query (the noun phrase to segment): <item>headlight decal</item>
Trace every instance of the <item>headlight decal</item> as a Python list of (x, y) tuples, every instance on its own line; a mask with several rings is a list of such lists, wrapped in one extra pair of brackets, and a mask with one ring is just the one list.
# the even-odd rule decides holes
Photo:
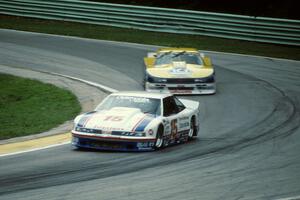
[(75, 129), (75, 131), (79, 132), (90, 133), (98, 134), (102, 134), (102, 131), (98, 129), (93, 129), (85, 128), (78, 126), (76, 126)]
[(112, 135), (123, 136), (127, 136), (140, 137), (144, 137), (147, 135), (143, 132), (132, 132), (118, 131), (114, 131), (113, 130)]

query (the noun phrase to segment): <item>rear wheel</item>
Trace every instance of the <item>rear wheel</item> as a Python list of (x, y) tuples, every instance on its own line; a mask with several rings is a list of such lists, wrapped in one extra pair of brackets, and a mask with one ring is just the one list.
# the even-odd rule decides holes
[(164, 139), (163, 137), (164, 129), (162, 125), (161, 124), (158, 128), (156, 136), (155, 149), (160, 149), (164, 147)]
[(194, 116), (193, 116), (190, 123), (190, 128), (188, 138), (189, 140), (193, 139), (193, 137), (197, 136), (198, 132), (198, 128), (196, 124), (196, 120)]

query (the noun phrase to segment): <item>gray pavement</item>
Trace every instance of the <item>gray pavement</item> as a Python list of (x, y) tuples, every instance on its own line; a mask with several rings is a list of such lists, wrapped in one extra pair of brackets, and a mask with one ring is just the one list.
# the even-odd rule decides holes
[[(200, 101), (201, 109), (200, 122), (201, 126), (199, 138), (186, 144), (174, 146), (160, 151), (148, 153), (129, 153), (86, 151), (74, 151), (67, 145), (40, 151), (0, 158), (0, 199), (7, 199), (157, 199), (275, 199), (300, 196), (300, 128), (300, 62), (257, 57), (209, 53), (216, 67), (218, 90), (216, 95), (185, 97)], [(118, 90), (142, 90), (143, 70), (142, 61), (147, 52), (156, 47), (123, 43), (119, 43), (35, 34), (2, 30), (0, 34), (0, 64), (9, 66), (60, 73), (100, 83)]]

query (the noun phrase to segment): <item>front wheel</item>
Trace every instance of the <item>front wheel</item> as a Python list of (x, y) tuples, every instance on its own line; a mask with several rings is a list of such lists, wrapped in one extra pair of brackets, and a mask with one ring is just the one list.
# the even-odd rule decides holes
[(163, 138), (164, 129), (162, 125), (161, 124), (158, 128), (156, 136), (155, 149), (160, 149), (164, 147), (164, 136)]

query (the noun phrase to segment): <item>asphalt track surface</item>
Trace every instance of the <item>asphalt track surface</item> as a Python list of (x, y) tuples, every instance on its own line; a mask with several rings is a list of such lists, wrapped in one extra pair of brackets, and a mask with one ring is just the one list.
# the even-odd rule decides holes
[[(216, 67), (218, 90), (216, 95), (202, 96), (188, 96), (187, 98), (200, 101), (201, 107), (201, 128), (199, 138), (186, 144), (170, 147), (157, 152), (141, 153), (102, 152), (92, 151), (73, 151), (68, 145), (27, 153), (0, 158), (0, 200), (17, 199), (99, 199), (103, 200), (122, 199), (170, 199), (174, 200), (223, 199), (277, 199), (293, 197), (299, 197), (300, 191), (300, 62), (257, 57), (209, 53)], [(118, 90), (142, 90), (143, 72), (143, 58), (147, 52), (157, 48), (148, 46), (53, 36), (0, 30), (0, 64), (9, 66), (54, 72), (72, 76), (103, 84)]]

